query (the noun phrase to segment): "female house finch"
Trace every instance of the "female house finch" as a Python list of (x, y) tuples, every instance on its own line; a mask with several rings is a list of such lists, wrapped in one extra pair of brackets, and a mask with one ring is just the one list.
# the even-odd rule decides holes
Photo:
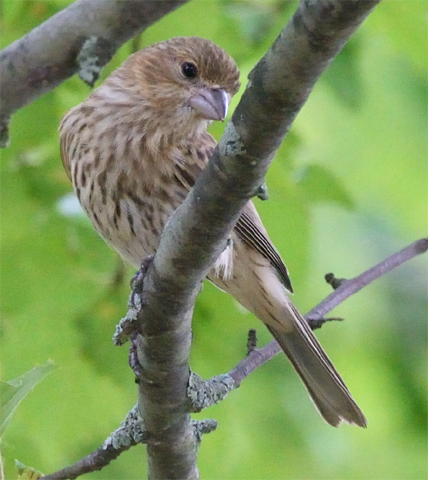
[[(138, 269), (143, 258), (156, 252), (166, 221), (182, 202), (206, 163), (217, 143), (205, 129), (214, 120), (224, 120), (231, 97), (239, 89), (239, 72), (233, 59), (209, 40), (193, 37), (185, 38), (179, 37), (153, 45), (132, 55), (98, 88), (82, 103), (65, 114), (60, 127), (61, 153), (63, 163), (79, 201), (99, 233), (128, 262)], [(342, 420), (366, 427), (366, 419), (306, 322), (286, 295), (291, 286), (286, 267), (272, 244), (253, 204), (248, 201), (231, 236), (231, 240), (207, 276), (211, 282), (234, 297), (264, 323), (279, 343), (300, 376), (320, 413), (329, 424), (337, 426)]]

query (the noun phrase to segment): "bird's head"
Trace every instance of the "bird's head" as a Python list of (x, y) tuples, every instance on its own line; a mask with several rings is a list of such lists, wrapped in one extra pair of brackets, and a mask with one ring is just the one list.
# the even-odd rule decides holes
[(114, 72), (106, 83), (107, 87), (116, 91), (117, 97), (132, 96), (134, 108), (140, 107), (141, 120), (152, 124), (153, 128), (179, 129), (186, 136), (191, 132), (184, 132), (190, 128), (193, 132), (204, 129), (212, 120), (225, 120), (231, 98), (239, 89), (239, 71), (235, 62), (225, 51), (209, 40), (197, 37), (178, 37), (150, 46), (133, 54)]

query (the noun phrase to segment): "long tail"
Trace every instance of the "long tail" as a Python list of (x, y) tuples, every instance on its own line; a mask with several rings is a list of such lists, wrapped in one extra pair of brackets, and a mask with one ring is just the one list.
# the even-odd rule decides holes
[(367, 422), (363, 414), (334, 366), (327, 356), (308, 324), (288, 297), (286, 290), (290, 285), (286, 268), (270, 240), (252, 203), (248, 202), (232, 236), (233, 243), (228, 245), (208, 277), (216, 286), (230, 294), (247, 309), (255, 314), (267, 327), (278, 342), (300, 376), (318, 410), (327, 423), (337, 426), (343, 421), (365, 427)]
[(315, 405), (325, 421), (333, 426), (337, 426), (343, 421), (363, 427), (367, 427), (367, 420), (332, 363), (326, 354), (305, 320), (290, 301), (288, 305), (290, 311), (286, 314), (293, 317), (293, 328), (288, 324), (286, 329), (279, 323), (273, 327), (271, 323), (267, 327), (278, 342), (298, 373), (306, 387)]

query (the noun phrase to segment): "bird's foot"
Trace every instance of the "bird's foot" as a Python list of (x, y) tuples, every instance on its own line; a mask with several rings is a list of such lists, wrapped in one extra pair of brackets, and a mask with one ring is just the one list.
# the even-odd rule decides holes
[(130, 341), (129, 354), (129, 365), (133, 371), (135, 375), (136, 379), (136, 383), (140, 383), (139, 382), (142, 377), (142, 368), (138, 358), (136, 336), (134, 336)]
[(131, 308), (141, 310), (143, 303), (141, 298), (143, 289), (144, 279), (151, 264), (152, 264), (154, 256), (151, 255), (142, 260), (140, 268), (132, 278), (130, 282), (131, 292), (128, 304), (128, 308)]
[(113, 341), (115, 345), (122, 345), (128, 341), (131, 335), (138, 333), (139, 327), (139, 323), (137, 320), (137, 316), (144, 306), (143, 295), (143, 289), (144, 279), (148, 270), (148, 269), (153, 261), (153, 256), (148, 256), (142, 261), (141, 266), (137, 273), (135, 274), (130, 283), (131, 289), (132, 289), (128, 303), (128, 311), (126, 316), (120, 320), (113, 337)]

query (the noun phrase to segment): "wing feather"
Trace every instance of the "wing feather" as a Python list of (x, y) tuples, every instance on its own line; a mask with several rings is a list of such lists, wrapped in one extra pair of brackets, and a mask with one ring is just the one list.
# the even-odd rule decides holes
[(257, 224), (258, 217), (250, 215), (249, 209), (244, 209), (235, 227), (235, 230), (241, 239), (248, 245), (256, 250), (268, 260), (275, 269), (281, 281), (287, 290), (292, 293), (293, 290), (287, 269), (278, 252), (268, 237)]
[[(285, 287), (289, 292), (293, 292), (291, 283), (287, 269), (278, 252), (268, 237), (255, 210), (255, 206), (250, 206), (250, 201), (243, 211), (235, 227), (235, 231), (242, 241), (265, 257), (275, 269), (279, 278)], [(189, 191), (193, 186), (197, 177), (198, 177), (208, 161), (209, 157), (216, 145), (215, 141), (211, 136), (207, 134), (206, 141), (200, 143), (204, 145), (204, 149), (195, 150), (191, 148), (187, 149), (184, 162), (180, 164), (176, 164), (175, 178)]]

